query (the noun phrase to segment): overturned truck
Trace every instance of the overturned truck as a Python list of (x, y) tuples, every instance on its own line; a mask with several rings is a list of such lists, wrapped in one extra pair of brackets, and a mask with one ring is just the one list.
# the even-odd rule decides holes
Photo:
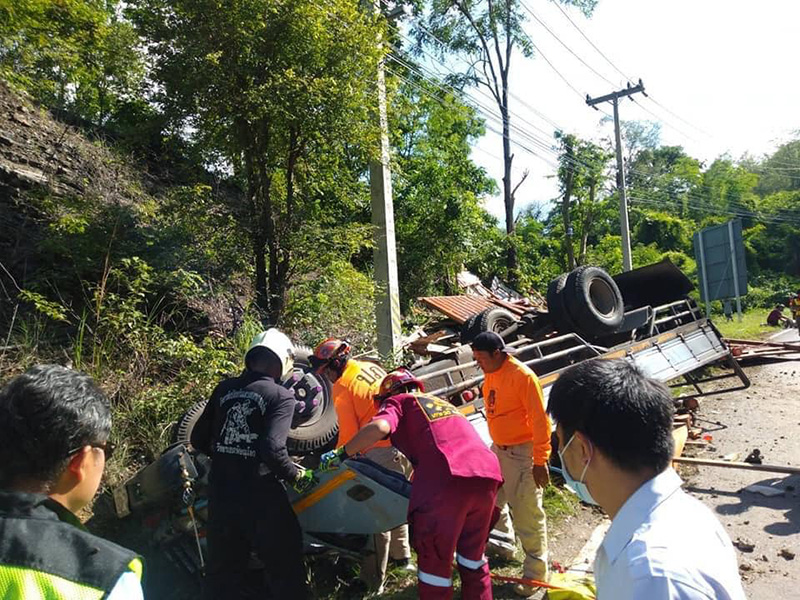
[[(547, 294), (547, 307), (514, 299), (509, 293), (426, 298), (420, 300), (448, 316), (437, 330), (415, 339), (412, 346), (423, 358), (411, 367), (430, 392), (452, 401), (467, 417), (486, 442), (490, 443), (480, 388), (483, 376), (473, 359), (469, 343), (479, 331), (494, 330), (517, 349), (517, 358), (532, 368), (540, 377), (545, 397), (563, 370), (580, 361), (622, 358), (633, 361), (652, 377), (675, 386), (690, 386), (693, 392), (676, 399), (679, 404), (694, 398), (749, 387), (749, 381), (711, 321), (704, 316), (688, 294), (694, 286), (670, 261), (665, 261), (612, 277), (597, 267), (581, 267), (552, 281)], [(203, 399), (188, 410), (174, 427), (174, 443), (160, 458), (113, 491), (118, 516), (143, 517), (152, 529), (152, 540), (175, 562), (194, 574), (202, 570), (206, 506), (205, 493), (211, 461), (188, 445), (191, 431), (205, 404)], [(301, 524), (309, 552), (333, 551), (356, 556), (374, 552), (371, 534), (392, 529), (405, 521), (410, 485), (404, 478), (367, 460), (349, 459), (339, 472), (322, 474), (320, 484), (302, 496), (286, 489)], [(297, 410), (289, 438), (288, 449), (297, 462), (314, 469), (321, 452), (336, 445), (337, 429), (330, 384), (312, 371), (308, 362), (309, 348), (299, 347), (293, 372), (283, 383), (296, 394)], [(697, 374), (712, 363), (728, 370), (717, 374)], [(730, 386), (700, 386), (731, 378)]]

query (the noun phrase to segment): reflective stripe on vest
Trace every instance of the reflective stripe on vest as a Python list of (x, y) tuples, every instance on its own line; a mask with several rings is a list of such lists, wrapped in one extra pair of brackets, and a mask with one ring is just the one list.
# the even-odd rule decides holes
[(57, 576), (32, 569), (7, 565), (0, 565), (0, 597), (5, 598), (31, 600), (99, 600), (104, 597), (107, 591), (64, 579)]

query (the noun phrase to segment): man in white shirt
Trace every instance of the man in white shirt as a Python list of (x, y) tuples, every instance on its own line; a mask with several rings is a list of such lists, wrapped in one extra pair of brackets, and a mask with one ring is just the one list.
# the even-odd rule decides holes
[(741, 600), (745, 598), (732, 545), (722, 526), (707, 507), (681, 490), (681, 479), (670, 466), (673, 450), (673, 402), (668, 389), (662, 384), (648, 378), (634, 365), (624, 360), (591, 360), (574, 366), (561, 375), (551, 389), (548, 411), (557, 423), (556, 430), (565, 479), (583, 501), (599, 505), (613, 521), (595, 557), (595, 575), (598, 600)]

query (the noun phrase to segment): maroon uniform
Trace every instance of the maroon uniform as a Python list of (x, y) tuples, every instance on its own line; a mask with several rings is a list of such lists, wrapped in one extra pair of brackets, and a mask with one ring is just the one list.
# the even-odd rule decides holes
[(439, 398), (421, 393), (403, 393), (387, 398), (373, 420), (384, 420), (390, 424), (392, 445), (405, 454), (415, 467), (409, 509), (409, 522), (412, 532), (412, 544), (418, 555), (419, 594), (421, 599), (449, 599), (452, 595), (452, 558), (455, 552), (462, 583), (462, 597), (466, 600), (490, 600), (492, 596), (490, 574), (484, 551), (491, 525), (497, 490), (503, 480), (497, 457), (484, 443), (467, 419), (451, 404)]

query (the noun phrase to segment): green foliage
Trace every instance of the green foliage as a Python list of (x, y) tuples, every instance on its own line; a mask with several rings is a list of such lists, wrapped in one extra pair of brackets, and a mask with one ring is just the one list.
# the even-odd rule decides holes
[(361, 175), (348, 164), (353, 155), (366, 155), (365, 149), (376, 139), (370, 109), (374, 96), (374, 75), (380, 52), (375, 43), (381, 29), (376, 18), (350, 1), (334, 0), (323, 8), (309, 0), (240, 0), (224, 3), (207, 0), (134, 0), (127, 12), (145, 37), (154, 66), (152, 77), (162, 85), (157, 98), (176, 128), (192, 130), (193, 137), (209, 164), (231, 171), (244, 190), (246, 201), (236, 214), (239, 229), (247, 233), (254, 259), (257, 300), (273, 322), (279, 320), (294, 270), (294, 253), (305, 250), (298, 242), (312, 237), (304, 226), (325, 215), (328, 204), (339, 210)]
[(477, 166), (470, 158), (470, 144), (483, 134), (484, 128), (475, 111), (447, 93), (440, 103), (423, 90), (431, 84), (418, 81), (400, 87), (392, 102), (392, 143), (396, 152), (394, 194), (399, 274), (403, 307), (407, 306), (416, 296), (457, 292), (456, 276), (467, 263), (478, 268), (479, 274), (486, 274), (486, 255), (499, 250), (496, 224), (481, 206), (482, 199), (495, 190), (495, 186), (482, 167)]
[(55, 321), (59, 321), (66, 322), (67, 320), (64, 307), (58, 303), (48, 300), (46, 297), (39, 293), (24, 289), (19, 292), (19, 298), (24, 301), (31, 303), (37, 312)]
[(119, 103), (134, 94), (143, 76), (143, 65), (138, 50), (138, 40), (130, 24), (118, 18), (120, 3), (116, 1), (83, 0), (0, 0), (0, 77), (25, 90), (49, 106), (70, 111), (91, 122), (103, 123)]
[(645, 209), (640, 209), (634, 233), (635, 240), (644, 245), (653, 244), (660, 248), (686, 252), (691, 251), (692, 245), (692, 223), (674, 215), (664, 212)]
[(370, 276), (356, 270), (350, 263), (343, 261), (334, 261), (295, 284), (290, 292), (288, 306), (281, 325), (293, 338), (311, 347), (327, 337), (342, 337), (348, 339), (358, 348), (369, 349), (374, 347), (376, 336), (374, 293), (374, 284)]

